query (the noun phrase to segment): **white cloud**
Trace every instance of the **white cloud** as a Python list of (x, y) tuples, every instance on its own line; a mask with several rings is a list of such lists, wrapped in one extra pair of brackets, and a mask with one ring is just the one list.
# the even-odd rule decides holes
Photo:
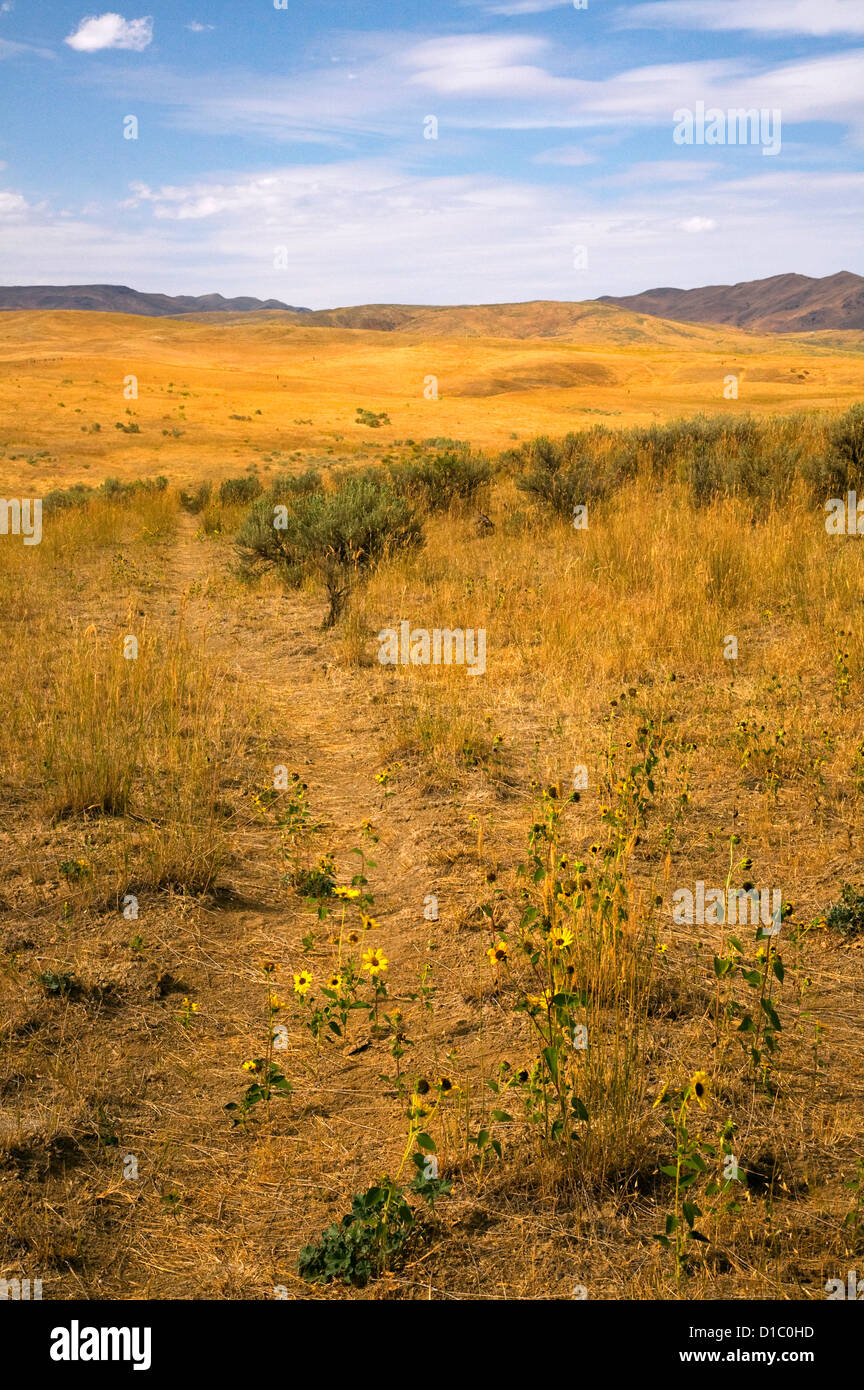
[(184, 27), (188, 30), (195, 33), (201, 33), (211, 31), (215, 28), (210, 24), (203, 24), (197, 21), (192, 21)]
[(539, 13), (559, 8), (565, 5), (572, 6), (574, 0), (473, 0), (474, 5), (478, 4), (486, 13), (503, 16), (516, 16)]
[(561, 75), (563, 64), (574, 60), (550, 41), (533, 35), (450, 35), (407, 43), (404, 35), (363, 35), (347, 60), (271, 78), (265, 86), (253, 73), (222, 68), (217, 75), (148, 68), (146, 74), (131, 68), (99, 74), (99, 81), (124, 101), (137, 94), (163, 106), (177, 126), (210, 134), (245, 133), (280, 142), (329, 143), (351, 152), (366, 137), (387, 137), (408, 145), (422, 138), (422, 116), (437, 113), (449, 136), (485, 131), (523, 130), (615, 132), (624, 138), (640, 127), (667, 131), (671, 148), (674, 111), (700, 102), (721, 108), (781, 108), (785, 151), (793, 122), (830, 121), (864, 132), (864, 47), (778, 64), (743, 56), (653, 64), (585, 79)]
[(747, 31), (768, 34), (802, 34), (816, 37), (843, 34), (864, 35), (864, 0), (724, 0), (717, 4), (704, 0), (654, 0), (617, 12), (617, 24), (626, 27), (662, 27), (671, 26), (714, 31)]
[(0, 39), (0, 60), (15, 57), (22, 54), (34, 54), (45, 59), (55, 59), (55, 54), (50, 50), (44, 49), (30, 44)]
[(121, 49), (141, 52), (151, 43), (153, 36), (153, 21), (151, 16), (128, 21), (119, 14), (109, 12), (97, 17), (93, 16), (83, 18), (76, 31), (65, 39), (65, 43), (77, 51), (90, 53), (107, 49)]
[(411, 47), (400, 57), (401, 66), (414, 69), (409, 81), (442, 95), (490, 98), (500, 98), (509, 102), (544, 97), (548, 100), (564, 94), (571, 84), (554, 76), (543, 68), (522, 60), (538, 56), (549, 47), (546, 40), (531, 36), (458, 35), (427, 40)]
[(6, 223), (20, 221), (24, 215), (32, 210), (26, 199), (22, 195), (4, 190), (0, 190), (0, 221)]
[[(365, 159), (285, 166), (243, 177), (222, 176), (163, 186), (136, 185), (122, 212), (94, 211), (92, 224), (34, 215), (25, 235), (0, 236), (4, 272), (18, 282), (110, 279), (178, 292), (248, 293), (316, 307), (375, 302), (477, 303), (546, 298), (572, 300), (634, 292), (659, 284), (704, 284), (764, 277), (786, 267), (821, 276), (860, 261), (859, 204), (864, 175), (763, 171), (761, 160), (750, 165), (755, 174), (668, 186), (662, 178), (619, 187), (611, 204), (604, 184), (581, 180), (560, 186), (488, 175), (435, 176), (411, 174), (391, 160)], [(590, 270), (573, 270), (573, 247), (588, 246)], [(274, 269), (275, 249), (287, 247), (290, 270)]]
[(705, 217), (695, 216), (677, 223), (681, 230), (689, 234), (709, 232), (716, 230), (718, 225), (715, 219)]

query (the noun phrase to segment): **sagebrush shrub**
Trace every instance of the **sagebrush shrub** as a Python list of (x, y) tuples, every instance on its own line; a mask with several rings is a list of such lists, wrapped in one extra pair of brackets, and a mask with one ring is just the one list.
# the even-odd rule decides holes
[(421, 544), (423, 537), (422, 522), (410, 502), (398, 496), (387, 483), (369, 477), (349, 478), (333, 491), (302, 493), (275, 505), (270, 497), (256, 500), (239, 531), (236, 543), (242, 567), (249, 572), (264, 569), (276, 569), (286, 583), (297, 587), (307, 575), (316, 578), (326, 589), (330, 606), (323, 627), (332, 628), (342, 613), (354, 583), (390, 552)]
[(250, 502), (261, 495), (263, 488), (257, 477), (250, 475), (226, 479), (220, 484), (219, 499), (224, 506), (237, 503)]
[(179, 495), (181, 507), (188, 512), (195, 514), (202, 512), (210, 502), (212, 489), (210, 482), (204, 482), (193, 491), (189, 492), (181, 489)]
[(419, 457), (414, 460), (392, 466), (390, 471), (394, 486), (401, 492), (422, 501), (432, 511), (443, 511), (455, 503), (467, 504), (475, 502), (479, 493), (488, 486), (494, 474), (494, 466), (486, 456), (473, 450), (467, 445), (459, 445), (446, 451)]

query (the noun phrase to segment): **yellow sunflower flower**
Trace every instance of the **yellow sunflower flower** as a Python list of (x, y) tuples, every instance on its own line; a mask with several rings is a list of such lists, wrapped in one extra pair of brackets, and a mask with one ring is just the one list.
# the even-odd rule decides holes
[(389, 962), (383, 952), (380, 948), (371, 948), (365, 952), (362, 961), (363, 967), (374, 977), (387, 971)]
[(705, 1109), (710, 1098), (712, 1089), (712, 1084), (709, 1075), (704, 1071), (700, 1070), (695, 1073), (691, 1079), (690, 1086), (693, 1096), (701, 1107)]

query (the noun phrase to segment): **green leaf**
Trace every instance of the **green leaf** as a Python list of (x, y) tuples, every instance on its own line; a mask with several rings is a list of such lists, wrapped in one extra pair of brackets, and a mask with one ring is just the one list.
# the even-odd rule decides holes
[(512, 1122), (513, 1118), (511, 1115), (504, 1111), (500, 1110), (493, 1110), (491, 1113), (492, 1120), (501, 1123)]
[(782, 1031), (782, 1026), (774, 1006), (768, 999), (764, 998), (761, 1001), (763, 1010), (768, 1018), (773, 1028), (777, 1031)]
[(582, 1100), (578, 1097), (571, 1097), (571, 1106), (577, 1119), (584, 1121), (589, 1121), (589, 1114)]
[(559, 1054), (558, 1050), (552, 1047), (547, 1047), (542, 1050), (542, 1055), (553, 1078), (557, 1079), (558, 1073), (558, 1068)]
[(688, 1225), (692, 1231), (696, 1218), (702, 1214), (701, 1210), (695, 1204), (685, 1201), (682, 1205), (683, 1212)]
[(416, 1142), (419, 1148), (425, 1152), (433, 1154), (437, 1152), (436, 1145), (430, 1136), (424, 1132), (422, 1132), (416, 1135)]

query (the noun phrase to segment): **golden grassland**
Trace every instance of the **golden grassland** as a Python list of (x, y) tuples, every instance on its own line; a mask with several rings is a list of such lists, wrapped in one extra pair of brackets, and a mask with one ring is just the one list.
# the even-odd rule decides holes
[[(38, 548), (0, 538), (2, 885), (0, 889), (0, 1274), (43, 1279), (44, 1298), (566, 1298), (818, 1298), (862, 1256), (862, 938), (825, 924), (845, 885), (863, 882), (864, 560), (856, 537), (826, 535), (822, 508), (796, 480), (769, 505), (731, 495), (698, 507), (684, 486), (638, 477), (592, 508), (587, 532), (539, 512), (504, 473), (493, 484), (479, 529), (474, 508), (427, 516), (425, 547), (382, 563), (332, 632), (322, 632), (322, 593), (240, 576), (231, 543), (244, 509), (211, 507), (205, 520), (180, 510), (173, 489), (51, 513)], [(130, 349), (101, 360), (87, 416), (127, 368), (168, 375), (166, 344), (209, 333), (211, 388), (201, 366), (174, 367), (175, 389), (189, 383), (187, 465), (148, 467), (183, 479), (233, 471), (246, 436), (205, 418), (213, 400), (276, 412), (273, 380), (249, 378), (238, 341), (235, 399), (215, 356), (222, 329), (127, 320)], [(413, 1240), (363, 1287), (302, 1281), (299, 1253), (385, 1174), (407, 1183), (428, 1136), (450, 1190), (420, 1215)], [(781, 887), (786, 913), (779, 939), (742, 939), (739, 959), (724, 927), (676, 924), (673, 891), (746, 882)], [(406, 618), (418, 627), (485, 628), (488, 670), (380, 666), (375, 633)], [(537, 1089), (535, 1068), (566, 977), (589, 1047), (567, 1052), (558, 1076), (580, 1102), (556, 1134), (554, 1088)], [(50, 400), (28, 394), (15, 425), (21, 438), (63, 454), (64, 480), (75, 480), (85, 445), (59, 430)], [(313, 1009), (354, 960), (361, 979), (342, 1035), (315, 1036)], [(356, 364), (374, 345), (331, 338), (359, 374), (333, 392), (342, 402), (388, 408), (388, 392)], [(524, 416), (502, 401), (486, 417), (441, 401), (447, 432), (481, 421), (481, 438)], [(138, 470), (119, 432), (93, 444), (93, 477)], [(264, 1059), (290, 1083), (231, 1124)], [(66, 408), (83, 400), (96, 342), (64, 360)], [(321, 865), (349, 895), (322, 898), (323, 918), (297, 889)], [(382, 375), (421, 372), (422, 348), (395, 344)], [(689, 1241), (683, 1179), (694, 1162), (694, 1225), (706, 1242)], [(752, 1005), (762, 1060), (754, 1065), (739, 1023)], [(315, 431), (340, 413), (319, 385)], [(526, 418), (554, 421), (555, 407), (541, 390)], [(588, 768), (588, 788), (567, 804), (575, 766)], [(4, 404), (24, 389), (21, 369), (3, 378)], [(740, 1163), (738, 1182), (715, 1181), (730, 1153)], [(714, 958), (742, 961), (748, 972), (716, 973)], [(738, 636), (738, 660), (723, 659), (727, 635)], [(377, 977), (367, 966), (373, 948), (387, 961)], [(276, 768), (298, 776), (273, 794)], [(161, 419), (140, 399), (142, 428)], [(411, 403), (411, 429), (432, 433)], [(664, 409), (645, 389), (644, 412)]]
[[(62, 485), (159, 474), (180, 482), (225, 477), (256, 461), (264, 471), (312, 456), (325, 461), (381, 456), (405, 438), (469, 438), (476, 447), (499, 448), (540, 433), (560, 434), (595, 424), (645, 424), (693, 414), (837, 409), (864, 395), (863, 335), (851, 333), (767, 337), (731, 329), (671, 323), (604, 305), (510, 305), (503, 315), (488, 308), (408, 311), (394, 319), (411, 331), (375, 332), (338, 326), (306, 327), (294, 315), (273, 313), (162, 319), (79, 312), (4, 312), (0, 317), (0, 460), (5, 487), (32, 493)], [(388, 413), (389, 423), (373, 430), (357, 420), (357, 407)], [(727, 375), (739, 377), (738, 400), (723, 398)], [(124, 381), (137, 378), (137, 399), (124, 398)], [(429, 377), (437, 377), (439, 400), (425, 398)]]
[[(700, 498), (679, 473), (622, 475), (579, 532), (515, 487), (508, 463), (477, 504), (424, 513), (425, 545), (379, 564), (329, 632), (321, 589), (243, 574), (233, 544), (247, 508), (213, 499), (195, 516), (181, 506), (179, 488), (210, 480), (415, 457), (407, 440), (459, 436), (493, 450), (545, 433), (707, 414), (810, 412), (795, 430), (814, 457), (824, 447), (823, 415), (863, 395), (859, 335), (774, 340), (579, 305), (578, 331), (514, 306), (507, 339), (481, 336), (493, 319), (440, 311), (398, 333), (290, 324), (280, 315), (157, 321), (96, 314), (4, 314), (0, 367), (2, 495), (39, 496), (56, 486), (165, 474), (165, 490), (95, 495), (45, 515), (40, 546), (0, 535), (0, 1277), (42, 1279), (45, 1298), (371, 1298), (818, 1299), (864, 1255), (862, 940), (831, 914), (846, 885), (863, 885), (864, 564), (856, 537), (829, 535), (812, 476), (776, 486), (791, 427), (775, 420), (751, 449), (767, 464), (759, 498), (735, 488)], [(433, 1149), (447, 1192), (408, 1192), (416, 1224), (366, 1283), (302, 1279), (303, 1250), (385, 1176), (406, 1189)], [(785, 907), (779, 936), (674, 921), (673, 893), (697, 885), (779, 887)], [(380, 666), (376, 633), (405, 619), (416, 627), (485, 629), (487, 669)], [(356, 422), (357, 406), (390, 416), (379, 430)], [(725, 374), (740, 374), (739, 400), (723, 399)], [(428, 373), (439, 376), (440, 401), (422, 399)], [(569, 800), (575, 768), (587, 768), (587, 787)], [(385, 1208), (393, 1229), (402, 1198), (392, 1189)], [(126, 376), (138, 376), (138, 399), (122, 399)]]

